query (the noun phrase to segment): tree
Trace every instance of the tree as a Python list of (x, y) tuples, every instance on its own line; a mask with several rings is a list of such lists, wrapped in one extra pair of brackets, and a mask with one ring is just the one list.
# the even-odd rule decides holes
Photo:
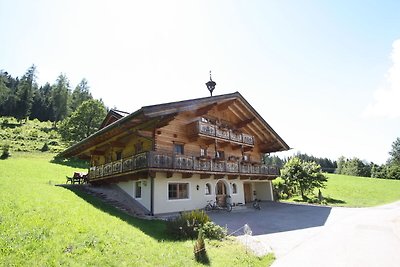
[(68, 112), (68, 108), (69, 86), (69, 82), (67, 78), (64, 74), (60, 74), (58, 77), (55, 85), (53, 85), (52, 94), (52, 103), (54, 127), (56, 127), (57, 123), (57, 122), (62, 120), (67, 116)]
[(89, 136), (98, 130), (99, 127), (106, 115), (106, 109), (104, 105), (101, 101), (97, 100), (89, 100), (82, 103), (82, 105), (67, 118), (64, 120), (60, 126), (59, 131), (63, 139), (69, 141), (79, 141)]
[(17, 88), (16, 94), (17, 98), (17, 107), (15, 117), (19, 120), (27, 119), (30, 114), (32, 106), (33, 95), (35, 90), (37, 90), (37, 86), (35, 81), (36, 79), (36, 66), (32, 65), (27, 71), (21, 80)]
[(392, 164), (396, 165), (400, 165), (400, 138), (397, 138), (392, 144), (392, 149), (389, 153), (391, 157), (389, 160), (389, 163)]
[(83, 102), (88, 100), (93, 99), (93, 98), (90, 92), (89, 91), (88, 81), (84, 78), (85, 79), (82, 79), (80, 83), (77, 85), (72, 93), (71, 98), (71, 102), (70, 107), (71, 111), (75, 111)]
[(324, 176), (321, 171), (321, 166), (313, 162), (302, 162), (298, 157), (293, 157), (286, 163), (281, 171), (281, 177), (285, 182), (286, 185), (294, 191), (297, 192), (299, 191), (303, 199), (306, 200), (306, 194), (311, 193), (314, 189), (319, 188), (324, 188), (328, 178)]

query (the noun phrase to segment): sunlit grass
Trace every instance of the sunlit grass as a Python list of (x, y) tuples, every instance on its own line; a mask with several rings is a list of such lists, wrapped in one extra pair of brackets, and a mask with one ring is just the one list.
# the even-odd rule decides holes
[[(393, 180), (352, 176), (332, 174), (326, 174), (328, 180), (326, 188), (322, 189), (321, 190), (323, 196), (328, 205), (336, 206), (357, 207), (367, 207), (381, 205), (400, 200), (400, 180)], [(301, 197), (295, 196), (287, 201), (302, 202)], [(318, 190), (314, 190), (315, 196), (318, 194)]]
[[(126, 215), (92, 197), (54, 185), (64, 183), (66, 175), (70, 175), (75, 171), (86, 171), (82, 169), (78, 169), (49, 162), (54, 155), (45, 153), (15, 153), (10, 159), (0, 161), (0, 265), (9, 266), (54, 266), (58, 265), (77, 266), (191, 266), (201, 265), (194, 260), (193, 251), (194, 241), (173, 241), (164, 232), (166, 222), (141, 220)], [(211, 266), (269, 266), (274, 260), (272, 255), (260, 258), (246, 252), (242, 246), (233, 240), (221, 241), (207, 241), (206, 246)]]

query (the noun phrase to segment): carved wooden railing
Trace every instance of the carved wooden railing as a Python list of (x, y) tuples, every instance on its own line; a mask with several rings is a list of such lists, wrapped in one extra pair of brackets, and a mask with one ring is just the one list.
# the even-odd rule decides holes
[(189, 135), (195, 135), (200, 134), (208, 136), (228, 140), (237, 143), (253, 146), (254, 144), (254, 137), (251, 135), (232, 130), (232, 129), (223, 128), (213, 124), (205, 122), (200, 121), (196, 121), (189, 126)]
[(126, 158), (102, 165), (98, 166), (94, 166), (89, 169), (89, 178), (93, 180), (104, 177), (116, 175), (147, 168), (169, 170), (191, 170), (197, 172), (206, 172), (234, 174), (238, 175), (243, 174), (271, 175), (275, 176), (279, 175), (279, 168), (262, 164), (237, 160), (229, 160), (205, 158), (187, 155), (179, 155), (155, 151), (148, 151)]

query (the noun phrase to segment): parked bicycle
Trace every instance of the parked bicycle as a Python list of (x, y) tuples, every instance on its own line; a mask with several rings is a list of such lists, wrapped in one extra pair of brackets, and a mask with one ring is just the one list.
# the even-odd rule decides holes
[(208, 200), (206, 205), (205, 208), (206, 211), (217, 210), (226, 210), (227, 212), (231, 212), (232, 210), (232, 205), (230, 203), (226, 203), (226, 205), (224, 206), (219, 205), (217, 202), (218, 201)]
[(256, 199), (255, 199), (252, 205), (254, 209), (260, 210), (261, 208), (260, 204), (260, 200)]

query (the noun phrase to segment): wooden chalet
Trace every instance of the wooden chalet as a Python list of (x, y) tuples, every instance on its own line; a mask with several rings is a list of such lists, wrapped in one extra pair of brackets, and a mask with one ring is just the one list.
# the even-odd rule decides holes
[(235, 93), (143, 107), (132, 114), (114, 110), (110, 111), (97, 132), (61, 153), (62, 157), (78, 157), (90, 161), (89, 182), (93, 184), (115, 183), (152, 214), (158, 214), (204, 208), (208, 200), (216, 199), (223, 204), (227, 200), (235, 204), (249, 202), (255, 198), (263, 200), (273, 200), (271, 180), (279, 175), (278, 167), (263, 165), (262, 160), (264, 153), (288, 150), (289, 146), (283, 140), (239, 93)]

